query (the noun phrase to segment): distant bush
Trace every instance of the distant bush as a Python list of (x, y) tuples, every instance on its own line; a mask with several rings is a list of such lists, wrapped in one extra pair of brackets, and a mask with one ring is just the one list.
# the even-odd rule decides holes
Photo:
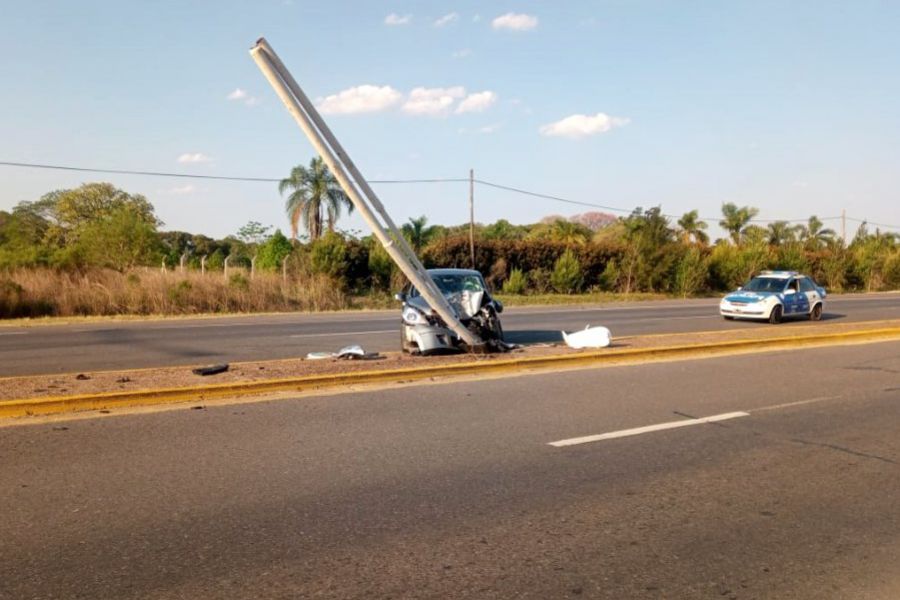
[(502, 290), (504, 294), (520, 295), (525, 293), (527, 286), (527, 279), (523, 272), (519, 268), (514, 268), (505, 282), (503, 283)]
[(550, 278), (554, 290), (563, 294), (572, 294), (580, 291), (584, 282), (584, 278), (582, 268), (580, 263), (572, 250), (566, 250), (555, 263), (553, 271)]

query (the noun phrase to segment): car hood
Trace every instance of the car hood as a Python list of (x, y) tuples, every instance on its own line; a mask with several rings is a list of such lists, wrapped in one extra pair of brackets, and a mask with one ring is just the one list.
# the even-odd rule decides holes
[(764, 300), (767, 298), (777, 294), (774, 292), (762, 292), (740, 291), (725, 296), (725, 300), (729, 302), (754, 303)]
[[(468, 319), (474, 317), (480, 309), (484, 300), (484, 291), (480, 292), (468, 292), (452, 294), (445, 297), (457, 316), (459, 314), (461, 319)], [(411, 306), (427, 314), (434, 314), (433, 310), (423, 296), (420, 295), (406, 299), (406, 303)]]

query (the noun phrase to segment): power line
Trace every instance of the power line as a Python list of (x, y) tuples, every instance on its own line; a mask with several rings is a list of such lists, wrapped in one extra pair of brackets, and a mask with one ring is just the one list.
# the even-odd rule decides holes
[[(274, 183), (280, 182), (281, 178), (246, 177), (238, 176), (224, 176), (151, 171), (115, 169), (107, 169), (45, 164), (0, 161), (0, 166), (81, 172), (159, 177), (231, 181)], [(423, 179), (369, 180), (369, 183), (380, 184), (449, 183), (469, 181), (464, 178), (433, 178), (429, 179)]]
[[(279, 183), (281, 178), (210, 175), (154, 171), (95, 168), (50, 164), (0, 161), (0, 166), (76, 172), (175, 178), (263, 183)], [(538, 198), (574, 205), (598, 209), (623, 214), (630, 214), (634, 211), (629, 209), (576, 200), (559, 196), (541, 193), (479, 179), (473, 179), (476, 184)], [(469, 183), (469, 178), (424, 178), (422, 179), (399, 179), (367, 180), (372, 184), (423, 184), (446, 183)], [(804, 223), (809, 219), (759, 219), (755, 218), (748, 221), (752, 223), (771, 223), (780, 221), (791, 223)], [(900, 226), (873, 222), (862, 219), (847, 217), (848, 220), (867, 223), (877, 227), (900, 230)], [(714, 223), (721, 219), (718, 217), (697, 217), (702, 221)], [(823, 221), (840, 220), (840, 216), (819, 218)], [(662, 214), (667, 218), (678, 219), (680, 215)]]
[[(477, 183), (491, 187), (530, 196), (557, 201), (569, 204), (577, 205), (627, 214), (631, 214), (633, 210), (587, 202), (574, 200), (557, 196), (539, 193), (478, 179), (475, 179)], [(764, 223), (769, 223), (779, 221), (791, 223), (796, 223), (807, 222), (809, 219), (750, 219), (749, 222)], [(697, 216), (698, 220), (711, 222), (721, 220), (717, 217), (701, 217)], [(668, 214), (662, 213), (662, 216), (672, 219), (679, 219), (680, 215)], [(826, 217), (819, 219), (823, 221), (840, 219), (842, 217)]]

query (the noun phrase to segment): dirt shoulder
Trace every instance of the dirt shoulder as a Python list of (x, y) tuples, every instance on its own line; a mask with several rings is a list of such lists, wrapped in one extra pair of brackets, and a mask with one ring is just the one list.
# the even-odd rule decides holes
[[(328, 359), (310, 360), (305, 358), (231, 363), (227, 372), (209, 376), (200, 376), (191, 372), (194, 367), (176, 367), (0, 378), (0, 401), (30, 398), (69, 396), (113, 392), (150, 390), (202, 386), (213, 384), (255, 382), (313, 376), (379, 370), (388, 370), (523, 358), (578, 354), (585, 351), (571, 349), (562, 344), (521, 347), (508, 354), (480, 355), (459, 355), (424, 357), (387, 353), (370, 358), (355, 360)], [(635, 349), (718, 343), (731, 341), (788, 338), (807, 335), (851, 332), (900, 327), (900, 319), (844, 324), (811, 323), (791, 327), (753, 326), (738, 330), (694, 333), (666, 334), (614, 338), (612, 345), (604, 351), (614, 354)]]

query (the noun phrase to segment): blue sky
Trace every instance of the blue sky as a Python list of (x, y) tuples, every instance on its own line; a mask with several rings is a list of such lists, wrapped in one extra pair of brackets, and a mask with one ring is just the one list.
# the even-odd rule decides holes
[[(0, 161), (279, 178), (297, 163), (308, 163), (314, 152), (247, 54), (255, 39), (265, 35), (308, 94), (318, 101), (330, 125), (365, 175), (371, 179), (465, 177), (471, 167), (481, 179), (583, 201), (626, 208), (661, 204), (665, 213), (680, 214), (695, 207), (705, 216), (718, 217), (722, 202), (756, 205), (765, 219), (847, 215), (900, 225), (900, 35), (900, 2), (694, 2), (596, 1), (440, 2), (310, 1), (32, 2), (0, 0), (0, 32), (9, 45), (0, 60)], [(197, 181), (0, 168), (0, 210), (58, 188), (101, 179), (150, 198), (167, 227), (223, 236), (250, 220), (287, 228), (281, 201), (273, 184)], [(426, 214), (432, 223), (456, 224), (467, 220), (467, 184), (376, 186), (395, 221)], [(478, 221), (532, 222), (548, 214), (572, 215), (585, 209), (482, 187), (475, 189)], [(341, 225), (363, 230), (356, 216)]]

